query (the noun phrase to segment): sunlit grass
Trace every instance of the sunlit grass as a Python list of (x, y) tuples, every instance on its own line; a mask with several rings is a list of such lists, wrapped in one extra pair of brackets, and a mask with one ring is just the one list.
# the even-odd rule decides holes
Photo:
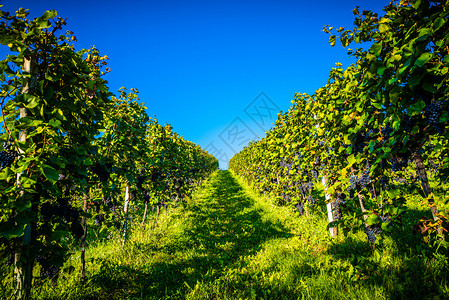
[[(38, 299), (402, 299), (445, 298), (449, 296), (447, 283), (448, 265), (446, 257), (420, 257), (416, 242), (418, 238), (411, 235), (386, 237), (373, 253), (362, 231), (331, 239), (327, 227), (327, 217), (324, 207), (314, 207), (309, 216), (296, 214), (289, 206), (277, 207), (271, 199), (253, 192), (247, 186), (228, 171), (218, 171), (208, 180), (179, 208), (169, 208), (168, 212), (162, 211), (156, 223), (154, 214), (150, 216), (145, 231), (141, 230), (138, 222), (132, 225), (133, 230), (127, 243), (123, 249), (119, 234), (110, 236), (108, 240), (92, 244), (87, 248), (87, 281), (82, 285), (78, 272), (80, 266), (78, 249), (73, 249), (74, 253), (66, 263), (65, 270), (72, 266), (76, 269), (69, 274), (65, 271), (61, 272), (57, 286), (52, 286), (50, 282), (36, 282), (33, 294)], [(417, 202), (411, 199), (410, 206), (420, 212)]]

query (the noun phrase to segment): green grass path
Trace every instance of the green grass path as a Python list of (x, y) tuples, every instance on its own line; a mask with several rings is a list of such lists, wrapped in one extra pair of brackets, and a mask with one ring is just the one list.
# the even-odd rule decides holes
[[(419, 265), (413, 266), (414, 262), (392, 248), (378, 256), (370, 256), (364, 232), (331, 241), (328, 233), (325, 208), (316, 207), (313, 214), (300, 216), (290, 208), (274, 206), (268, 198), (253, 193), (229, 171), (217, 171), (181, 206), (162, 213), (157, 221), (151, 215), (145, 232), (140, 231), (138, 219), (131, 226), (133, 233), (123, 250), (117, 237), (90, 247), (87, 252), (88, 282), (83, 286), (77, 276), (61, 276), (57, 287), (48, 286), (41, 289), (38, 298), (68, 299), (397, 299), (399, 295), (409, 294), (405, 299), (413, 299), (412, 285), (420, 294), (428, 292), (415, 284), (422, 281), (423, 268)], [(78, 257), (75, 253), (69, 262), (79, 271)]]

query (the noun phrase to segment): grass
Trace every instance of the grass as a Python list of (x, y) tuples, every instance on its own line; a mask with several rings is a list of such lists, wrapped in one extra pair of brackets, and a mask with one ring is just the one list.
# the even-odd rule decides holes
[[(82, 284), (77, 272), (62, 272), (56, 286), (52, 286), (50, 282), (35, 282), (33, 294), (38, 299), (378, 299), (449, 299), (447, 258), (442, 255), (421, 255), (418, 238), (410, 234), (386, 237), (376, 251), (370, 250), (363, 231), (330, 239), (327, 228), (327, 218), (324, 207), (318, 207), (308, 216), (300, 216), (288, 207), (276, 207), (270, 199), (255, 193), (229, 171), (218, 171), (204, 183), (184, 205), (161, 214), (156, 224), (154, 216), (149, 221), (150, 226), (143, 232), (136, 226), (126, 245), (123, 249), (118, 236), (105, 241), (91, 244), (87, 251), (87, 282)], [(79, 269), (79, 254), (75, 252), (66, 263), (65, 269)], [(418, 207), (411, 206), (418, 216), (421, 212)]]

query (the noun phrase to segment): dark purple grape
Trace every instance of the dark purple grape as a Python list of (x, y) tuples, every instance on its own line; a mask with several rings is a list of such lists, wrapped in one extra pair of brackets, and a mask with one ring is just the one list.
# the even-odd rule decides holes
[(374, 244), (376, 240), (376, 239), (381, 232), (381, 228), (378, 226), (367, 226), (364, 230), (370, 242), (370, 244)]

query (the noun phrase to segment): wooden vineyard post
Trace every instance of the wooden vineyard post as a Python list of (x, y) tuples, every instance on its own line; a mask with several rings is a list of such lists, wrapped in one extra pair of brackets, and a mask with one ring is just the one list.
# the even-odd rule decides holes
[[(367, 218), (368, 220), (368, 215), (365, 214), (366, 210), (365, 206), (364, 205), (363, 196), (361, 191), (358, 185), (357, 186), (357, 194), (359, 201), (360, 206), (362, 211), (363, 214), (364, 212), (364, 221), (366, 222)], [(355, 171), (354, 167), (351, 166), (351, 175), (354, 176)]]
[[(334, 221), (333, 216), (333, 210), (330, 196), (327, 192), (327, 176), (323, 176), (322, 178), (322, 182), (325, 192), (325, 197), (327, 205), (328, 220), (330, 224), (331, 223)], [(329, 229), (331, 237), (336, 237), (338, 233), (338, 228), (336, 227), (330, 227)]]
[[(32, 281), (33, 258), (28, 255), (22, 255), (27, 252), (28, 252), (31, 241), (31, 225), (28, 223), (25, 227), (22, 242), (15, 245), (14, 262), (15, 269), (14, 271), (16, 282), (16, 291), (15, 291), (17, 299), (24, 299), (29, 298)], [(23, 80), (22, 94), (26, 94), (30, 92), (31, 86), (33, 82), (33, 77), (29, 77)], [(24, 57), (23, 73), (31, 74), (32, 67), (31, 66), (31, 57)], [(24, 197), (24, 192), (20, 181), (21, 175), (25, 172), (23, 171), (17, 174), (16, 181), (20, 197)], [(19, 142), (26, 142), (26, 130), (22, 130), (19, 135)], [(27, 112), (26, 108), (20, 108), (20, 118), (24, 118), (27, 116)], [(19, 154), (24, 154), (23, 150), (19, 148), (18, 150)]]
[[(85, 245), (87, 234), (87, 220), (86, 216), (83, 216), (82, 218), (83, 234), (80, 245), (81, 251), (81, 278), (84, 283), (85, 280)], [(87, 201), (88, 197), (87, 193), (85, 193), (83, 199), (83, 209), (84, 213), (87, 213)]]
[[(413, 151), (412, 158), (416, 166), (418, 175), (420, 179), (424, 193), (426, 197), (431, 210), (432, 215), (435, 222), (440, 221), (438, 209), (432, 196), (432, 192), (429, 183), (424, 164), (421, 156), (418, 151)], [(437, 228), (438, 233), (444, 240), (444, 235), (443, 230), (440, 223)]]
[(122, 247), (124, 246), (126, 241), (127, 235), (128, 217), (129, 203), (130, 199), (129, 186), (129, 182), (126, 182), (125, 195), (124, 211), (125, 215), (124, 225), (123, 240)]
[(146, 199), (148, 191), (145, 191), (145, 206), (144, 211), (143, 218), (141, 226), (142, 228), (142, 233), (145, 229), (145, 223), (147, 214), (148, 206), (148, 202), (149, 202), (147, 198)]

